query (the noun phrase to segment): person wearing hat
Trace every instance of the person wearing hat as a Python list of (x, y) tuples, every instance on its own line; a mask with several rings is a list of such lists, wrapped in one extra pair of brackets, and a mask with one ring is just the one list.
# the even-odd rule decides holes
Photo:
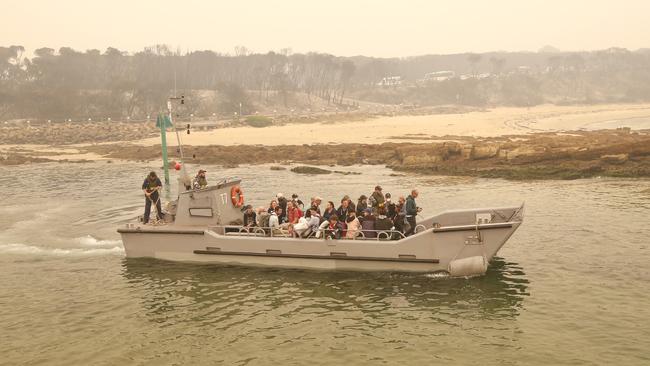
[(368, 197), (364, 195), (361, 195), (358, 200), (356, 207), (356, 212), (358, 217), (362, 216), (365, 209), (368, 208), (367, 199)]
[(206, 170), (200, 169), (197, 174), (193, 180), (193, 189), (201, 189), (206, 188), (208, 184), (207, 182), (206, 175), (205, 177)]
[(162, 183), (155, 172), (151, 171), (144, 181), (142, 185), (142, 189), (145, 195), (145, 208), (143, 222), (145, 224), (149, 223), (149, 219), (151, 208), (152, 203), (154, 203), (156, 207), (156, 214), (158, 220), (162, 220), (162, 211), (159, 193), (162, 188)]
[(370, 198), (371, 206), (376, 211), (380, 208), (384, 208), (385, 198), (382, 192), (382, 187), (378, 185), (375, 188), (375, 189)]

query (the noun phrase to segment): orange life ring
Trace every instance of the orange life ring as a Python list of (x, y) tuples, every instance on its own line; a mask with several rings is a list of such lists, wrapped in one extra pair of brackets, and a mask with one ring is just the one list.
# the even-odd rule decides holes
[(240, 186), (236, 185), (231, 188), (231, 198), (232, 202), (235, 207), (239, 207), (243, 206), (244, 202), (244, 196), (243, 192), (240, 187)]

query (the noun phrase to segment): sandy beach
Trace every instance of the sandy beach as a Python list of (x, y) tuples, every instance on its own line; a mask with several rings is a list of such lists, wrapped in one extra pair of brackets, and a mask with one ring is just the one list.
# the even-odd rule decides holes
[[(622, 104), (618, 105), (568, 106), (545, 105), (528, 108), (517, 108), (501, 107), (481, 111), (458, 114), (440, 114), (436, 115), (381, 117), (368, 119), (364, 121), (328, 123), (294, 124), (261, 128), (245, 127), (237, 127), (218, 129), (207, 131), (191, 131), (190, 135), (183, 133), (181, 138), (185, 145), (199, 146), (214, 145), (264, 145), (269, 146), (288, 145), (343, 143), (381, 144), (387, 142), (427, 142), (443, 136), (460, 136), (489, 137), (551, 131), (593, 130), (607, 128), (629, 127), (633, 129), (650, 128), (650, 104)], [(134, 141), (137, 145), (150, 146), (160, 143), (160, 137), (155, 137)]]

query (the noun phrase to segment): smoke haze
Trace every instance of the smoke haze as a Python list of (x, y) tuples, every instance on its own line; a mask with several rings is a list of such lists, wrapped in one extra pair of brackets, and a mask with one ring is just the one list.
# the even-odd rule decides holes
[(39, 47), (71, 47), (75, 49), (105, 49), (109, 46), (132, 52), (156, 44), (167, 44), (182, 51), (209, 50), (232, 53), (235, 46), (242, 45), (256, 52), (292, 48), (294, 52), (322, 52), (345, 56), (362, 55), (378, 57), (400, 57), (427, 54), (442, 54), (472, 52), (537, 50), (549, 44), (564, 51), (594, 50), (621, 46), (631, 50), (648, 47), (650, 2), (642, 0), (610, 1), (563, 0), (435, 1), (408, 0), (396, 2), (332, 0), (321, 2), (291, 0), (278, 2), (260, 0), (230, 1), (130, 1), (120, 0), (100, 2), (79, 0), (57, 1), (2, 1), (3, 16), (0, 25), (0, 45), (20, 44), (30, 52)]

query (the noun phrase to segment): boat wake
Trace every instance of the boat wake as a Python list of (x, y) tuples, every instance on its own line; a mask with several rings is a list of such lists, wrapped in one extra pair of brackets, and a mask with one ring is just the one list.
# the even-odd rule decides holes
[(47, 248), (30, 245), (19, 243), (11, 243), (9, 244), (0, 244), (0, 253), (5, 254), (30, 255), (47, 256), (91, 256), (114, 255), (124, 255), (124, 249), (121, 245), (108, 248), (94, 248), (90, 249), (82, 248)]
[(113, 246), (113, 247), (122, 245), (122, 240), (101, 240), (89, 235), (86, 236), (80, 237), (74, 239), (75, 242), (83, 246), (96, 247)]

